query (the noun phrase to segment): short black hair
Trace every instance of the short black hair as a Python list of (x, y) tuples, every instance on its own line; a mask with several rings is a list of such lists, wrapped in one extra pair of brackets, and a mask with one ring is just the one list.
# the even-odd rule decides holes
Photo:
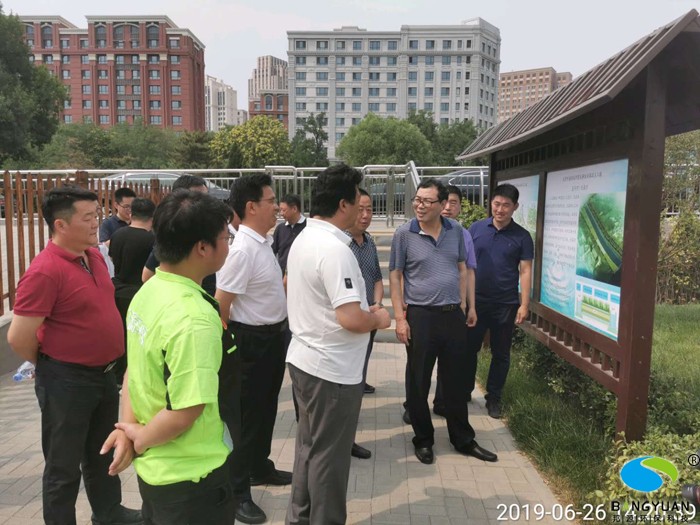
[(357, 189), (362, 180), (363, 176), (360, 171), (345, 164), (340, 164), (328, 168), (319, 174), (312, 188), (311, 197), (311, 208), (314, 214), (321, 217), (333, 217), (339, 209), (340, 200), (345, 200), (349, 203), (354, 205), (357, 193)]
[(462, 192), (460, 188), (451, 184), (447, 184), (448, 197), (453, 194), (457, 195), (460, 201), (460, 203), (463, 198), (463, 196)]
[(272, 186), (272, 179), (270, 175), (261, 173), (255, 173), (250, 175), (244, 176), (235, 181), (235, 192), (232, 187), (231, 194), (231, 206), (241, 220), (244, 220), (246, 206), (248, 202), (257, 202), (262, 198), (264, 186)]
[(361, 196), (365, 196), (370, 197), (370, 195), (365, 189), (361, 188), (359, 188), (360, 197)]
[(442, 182), (435, 178), (428, 178), (421, 181), (418, 186), (417, 190), (424, 188), (436, 188), (438, 194), (437, 196), (439, 201), (442, 202), (446, 201), (448, 197), (448, 191), (446, 187)]
[(69, 220), (75, 212), (74, 203), (80, 201), (98, 201), (98, 197), (95, 193), (77, 186), (71, 185), (52, 188), (45, 196), (42, 203), (42, 211), (44, 218), (48, 225), (50, 232), (54, 232), (54, 221), (57, 219)]
[(294, 207), (301, 211), (301, 199), (299, 195), (295, 194), (287, 194), (282, 198), (280, 202), (283, 202), (289, 206)]
[(518, 204), (519, 195), (519, 191), (516, 186), (508, 183), (505, 183), (500, 185), (496, 186), (491, 196), (491, 200), (497, 196), (501, 196), (510, 199), (514, 204)]
[(132, 219), (143, 220), (147, 220), (153, 218), (156, 207), (153, 201), (149, 199), (145, 198), (135, 198), (131, 205)]
[(188, 257), (196, 243), (201, 241), (216, 247), (217, 237), (227, 226), (231, 218), (231, 209), (223, 202), (209, 195), (202, 192), (180, 190), (171, 193), (164, 198), (156, 209), (154, 216), (153, 228), (156, 236), (156, 256), (161, 262), (176, 264), (184, 260)]
[(178, 177), (174, 182), (172, 186), (172, 191), (183, 190), (189, 190), (193, 188), (198, 187), (207, 186), (207, 183), (205, 179), (199, 176), (195, 175), (184, 174)]
[(123, 187), (116, 190), (114, 194), (115, 201), (118, 203), (122, 202), (124, 198), (134, 198), (138, 195), (130, 188), (126, 187)]

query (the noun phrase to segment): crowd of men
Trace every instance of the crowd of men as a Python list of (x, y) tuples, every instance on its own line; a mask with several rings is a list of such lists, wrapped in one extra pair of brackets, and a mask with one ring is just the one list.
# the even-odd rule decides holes
[[(363, 174), (343, 164), (322, 171), (312, 187), (310, 217), (303, 216), (300, 196), (286, 195), (278, 202), (270, 176), (258, 173), (235, 181), (228, 204), (209, 196), (204, 178), (183, 175), (157, 207), (125, 187), (115, 192), (115, 213), (98, 227), (98, 199), (94, 193), (71, 185), (52, 189), (41, 206), (52, 238), (20, 280), (8, 340), (15, 353), (36, 364), (36, 393), (42, 415), (43, 509), (46, 524), (75, 525), (75, 504), (82, 476), (96, 525), (263, 523), (268, 518), (252, 498), (251, 485), (292, 485), (286, 523), (332, 525), (346, 522), (346, 497), (351, 457), (370, 458), (371, 452), (354, 441), (363, 395), (376, 391), (365, 379), (376, 331), (390, 327), (376, 245), (367, 231), (372, 221), (372, 198), (360, 187)], [(519, 198), (516, 187), (504, 183), (491, 196), (492, 216), (465, 229), (455, 220), (461, 209), (461, 193), (432, 178), (422, 181), (413, 200), (415, 218), (397, 229), (391, 245), (390, 290), (397, 336), (407, 349), (405, 421), (412, 426), (416, 458), (423, 463), (433, 463), (434, 430), (427, 399), (436, 362), (438, 377), (433, 412), (446, 418), (450, 442), (459, 453), (494, 462), (498, 456), (478, 445), (467, 415), (479, 349), (489, 329), (493, 356), (486, 389), (489, 416), (501, 418), (501, 397), (508, 370), (513, 327), (527, 316), (533, 252), (531, 235), (511, 219)], [(291, 379), (298, 427), (292, 473), (277, 469), (269, 454), (285, 367)], [(141, 512), (122, 506), (119, 473), (133, 463), (142, 499)], [(278, 213), (286, 221), (276, 226)]]

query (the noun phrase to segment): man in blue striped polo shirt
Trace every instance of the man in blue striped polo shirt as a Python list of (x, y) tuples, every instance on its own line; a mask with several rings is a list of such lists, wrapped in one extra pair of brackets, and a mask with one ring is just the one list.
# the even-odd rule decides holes
[[(407, 346), (408, 374), (408, 409), (415, 436), (413, 440), (416, 456), (422, 463), (429, 464), (433, 462), (434, 429), (428, 404), (431, 376), (436, 360), (442, 381), (444, 404), (450, 441), (458, 452), (486, 461), (497, 461), (497, 455), (482, 448), (474, 441), (475, 433), (468, 420), (467, 391), (462, 375), (468, 366), (465, 323), (476, 323), (475, 305), (471, 304), (467, 313), (467, 283), (466, 252), (462, 228), (456, 221), (440, 216), (449, 193), (444, 185), (435, 179), (427, 179), (419, 184), (413, 203), (416, 218), (398, 228), (392, 241), (390, 264), (390, 278), (391, 296), (395, 314), (397, 338)], [(404, 302), (407, 306), (405, 314), (403, 308)]]

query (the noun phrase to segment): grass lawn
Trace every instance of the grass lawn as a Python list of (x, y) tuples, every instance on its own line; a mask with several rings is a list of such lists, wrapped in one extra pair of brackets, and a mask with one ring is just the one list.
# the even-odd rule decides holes
[(695, 398), (700, 398), (700, 305), (687, 305), (683, 306), (667, 305), (658, 305), (655, 312), (655, 325), (653, 339), (652, 369), (661, 373), (671, 374), (687, 387), (688, 391), (694, 393)]

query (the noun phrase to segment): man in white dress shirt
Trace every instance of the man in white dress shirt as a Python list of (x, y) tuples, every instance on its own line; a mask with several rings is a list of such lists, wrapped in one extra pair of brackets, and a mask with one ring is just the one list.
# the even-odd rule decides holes
[(277, 470), (269, 458), (273, 429), (277, 413), (278, 397), (284, 373), (285, 351), (284, 337), (287, 326), (286, 300), (280, 267), (271, 247), (272, 237), (266, 234), (275, 225), (278, 209), (270, 175), (254, 174), (240, 179), (236, 182), (231, 204), (241, 223), (224, 266), (217, 274), (216, 298), (219, 302), (222, 319), (229, 326), (239, 353), (242, 371), (241, 394), (241, 436), (239, 446), (234, 448), (231, 458), (233, 491), (237, 504), (236, 520), (245, 523), (263, 523), (266, 519), (264, 512), (252, 501), (250, 485), (288, 485), (291, 481), (291, 473)]
[(309, 524), (340, 525), (346, 522), (346, 496), (352, 448), (364, 389), (363, 369), (370, 331), (390, 326), (390, 319), (387, 311), (379, 306), (368, 308), (364, 282), (357, 260), (349, 248), (350, 237), (342, 231), (354, 226), (359, 209), (359, 184), (362, 178), (361, 173), (347, 165), (338, 165), (327, 169), (319, 175), (312, 188), (311, 209), (316, 219), (308, 219), (306, 228), (298, 236), (291, 248), (288, 261), (288, 303), (292, 340), (288, 349), (287, 362), (299, 410), (292, 489), (286, 524)]

